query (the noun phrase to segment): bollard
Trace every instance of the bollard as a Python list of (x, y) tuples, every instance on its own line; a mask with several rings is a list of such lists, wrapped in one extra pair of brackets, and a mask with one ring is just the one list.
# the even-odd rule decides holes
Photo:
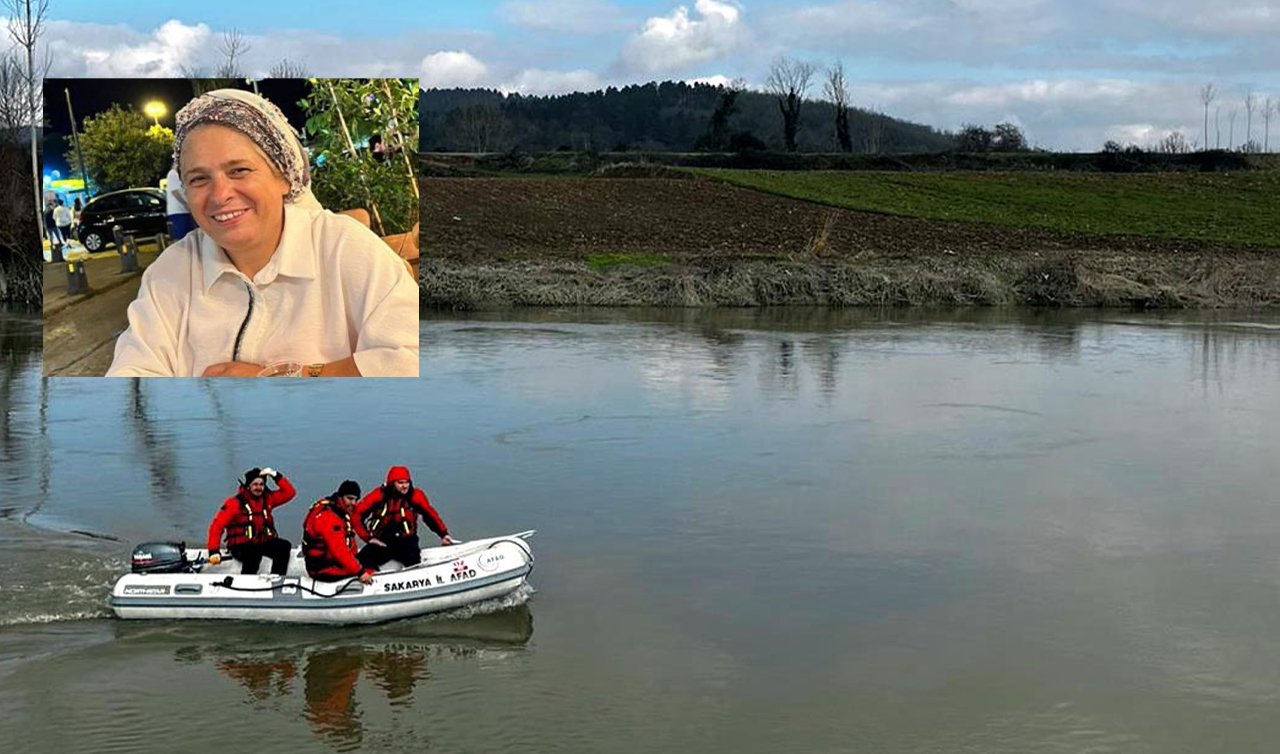
[(85, 267), (85, 263), (83, 259), (76, 259), (78, 260), (66, 262), (68, 278), (68, 285), (67, 289), (69, 295), (75, 295), (89, 293), (89, 287)]
[(137, 272), (139, 268), (137, 253), (137, 242), (132, 234), (128, 234), (123, 236), (121, 247), (121, 273), (126, 273)]
[(62, 263), (66, 260), (63, 255), (63, 244), (58, 242), (51, 242), (51, 254), (50, 259), (51, 263)]

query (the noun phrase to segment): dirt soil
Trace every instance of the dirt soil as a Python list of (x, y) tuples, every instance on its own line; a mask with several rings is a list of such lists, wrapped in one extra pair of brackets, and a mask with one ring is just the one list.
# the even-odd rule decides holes
[(927, 220), (839, 209), (744, 189), (705, 179), (516, 178), (487, 179), (432, 178), (424, 202), (426, 256), (497, 260), (575, 258), (601, 253), (650, 253), (673, 257), (791, 258), (801, 253), (828, 228), (825, 255), (837, 258), (874, 256), (888, 258), (962, 254), (991, 255), (1057, 249), (1133, 254), (1221, 253), (1229, 250), (1197, 242), (1126, 236), (1097, 236), (986, 224)]
[[(924, 301), (896, 289), (888, 294), (897, 303), (930, 303), (938, 297), (947, 302), (1093, 305), (1127, 300), (1145, 305), (1206, 306), (1269, 305), (1280, 303), (1280, 252), (1276, 250), (1134, 236), (1101, 236), (987, 224), (918, 219), (834, 208), (745, 189), (702, 178), (503, 177), (499, 178), (431, 178), (423, 202), (425, 258), (437, 274), (454, 275), (467, 267), (487, 269), (486, 277), (466, 283), (473, 288), (491, 285), (495, 269), (511, 268), (511, 275), (528, 275), (530, 264), (554, 265), (577, 262), (582, 272), (592, 272), (584, 263), (591, 255), (638, 254), (660, 257), (681, 270), (719, 270), (767, 262), (821, 269), (825, 278), (870, 272), (923, 291)], [(859, 303), (867, 285), (864, 278), (856, 295), (821, 298), (814, 303)], [(424, 301), (436, 306), (451, 303), (432, 300), (432, 280), (425, 278)], [(948, 278), (964, 289), (981, 288), (975, 293), (944, 291)], [(740, 304), (795, 302), (747, 296)], [(433, 280), (439, 292), (443, 278)], [(734, 303), (717, 299), (703, 303)]]

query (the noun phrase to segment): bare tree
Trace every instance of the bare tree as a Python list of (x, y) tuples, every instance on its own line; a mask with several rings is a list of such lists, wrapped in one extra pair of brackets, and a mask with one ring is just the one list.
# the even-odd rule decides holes
[[(40, 209), (40, 192), (38, 186), (33, 196), (26, 140), (28, 135), (35, 130), (30, 128), (29, 80), (24, 69), (21, 55), (16, 49), (0, 56), (0, 300), (34, 304), (41, 300), (42, 257), (34, 251), (39, 248), (44, 216)], [(34, 211), (37, 223), (29, 222)]]
[(1261, 112), (1264, 123), (1264, 133), (1263, 152), (1269, 152), (1269, 135), (1270, 125), (1273, 115), (1280, 111), (1277, 106), (1272, 97), (1268, 96), (1265, 101)]
[(267, 76), (269, 78), (285, 79), (290, 78), (307, 78), (309, 73), (303, 63), (293, 61), (286, 57), (274, 64), (269, 70)]
[(1200, 100), (1204, 107), (1204, 141), (1205, 149), (1207, 149), (1208, 139), (1208, 113), (1209, 107), (1216, 97), (1217, 93), (1213, 83), (1209, 83), (1200, 89)]
[(1173, 131), (1160, 140), (1155, 146), (1155, 151), (1160, 153), (1169, 154), (1184, 154), (1192, 151), (1192, 146), (1183, 135), (1181, 132)]
[(26, 79), (22, 70), (22, 65), (15, 52), (11, 51), (0, 57), (0, 132), (0, 142), (7, 145), (19, 143), (23, 125), (27, 120)]
[(1253, 144), (1251, 129), (1252, 119), (1254, 111), (1257, 107), (1257, 97), (1253, 92), (1249, 92), (1246, 96), (1244, 102), (1246, 113), (1246, 132), (1245, 151), (1250, 151)]
[(784, 121), (784, 138), (787, 151), (796, 151), (796, 137), (802, 103), (814, 72), (814, 65), (793, 59), (783, 56), (772, 62), (766, 82), (766, 89), (778, 98), (778, 105)]
[(871, 154), (877, 154), (882, 150), (886, 131), (886, 116), (878, 110), (867, 111), (868, 115), (865, 119), (866, 129), (864, 137), (865, 151)]
[(1221, 105), (1218, 105), (1214, 111), (1215, 135), (1215, 149), (1221, 149), (1221, 138), (1220, 117)]
[(475, 103), (458, 108), (449, 115), (448, 122), (453, 132), (459, 134), (472, 152), (483, 153), (500, 150), (508, 138), (510, 127), (508, 120), (497, 106), (488, 104)]
[(849, 95), (842, 61), (838, 60), (827, 70), (824, 88), (826, 95), (835, 107), (835, 131), (836, 139), (840, 149), (845, 152), (852, 152), (852, 143), (849, 131), (849, 108), (848, 103)]
[(1234, 126), (1238, 112), (1234, 107), (1228, 114), (1229, 131), (1228, 146), (1228, 150), (1234, 149)]
[(26, 113), (29, 132), (32, 186), (38, 227), (43, 228), (40, 173), (38, 165), (36, 132), (43, 123), (41, 83), (53, 60), (47, 50), (41, 60), (37, 62), (36, 49), (43, 32), (44, 22), (49, 0), (4, 0), (10, 15), (8, 29), (10, 37), (18, 47), (25, 51), (26, 66), (22, 73), (26, 87)]
[(221, 78), (243, 78), (243, 74), (240, 68), (240, 58), (249, 50), (250, 46), (242, 33), (234, 28), (223, 33), (222, 40), (218, 47), (224, 58), (223, 62), (215, 71), (215, 76)]

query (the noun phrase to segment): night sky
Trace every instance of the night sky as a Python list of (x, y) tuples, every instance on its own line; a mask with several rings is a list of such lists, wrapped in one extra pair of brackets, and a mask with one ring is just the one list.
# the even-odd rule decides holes
[[(148, 101), (159, 100), (166, 105), (167, 114), (159, 119), (160, 125), (173, 129), (175, 113), (195, 96), (190, 80), (184, 79), (57, 79), (44, 79), (45, 116), (48, 122), (45, 134), (45, 164), (67, 176), (70, 172), (63, 157), (71, 130), (66, 91), (69, 91), (78, 129), (82, 129), (86, 118), (105, 111), (116, 103), (141, 111)], [(296, 103), (310, 93), (310, 84), (304, 79), (267, 79), (258, 81), (258, 92), (277, 105), (300, 133), (306, 116)], [(236, 88), (252, 90), (251, 86), (238, 78)]]

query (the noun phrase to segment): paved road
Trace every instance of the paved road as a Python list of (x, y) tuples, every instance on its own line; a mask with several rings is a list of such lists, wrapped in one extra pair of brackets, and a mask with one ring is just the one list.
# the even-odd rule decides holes
[[(119, 259), (113, 253), (86, 260), (86, 269), (91, 295), (68, 295), (66, 264), (46, 264), (44, 280), (44, 339), (43, 352), (44, 374), (48, 376), (102, 376), (109, 366), (113, 355), (115, 338), (127, 327), (127, 307), (137, 294), (141, 278), (140, 273), (121, 274)], [(144, 269), (159, 255), (141, 252), (139, 262)]]

